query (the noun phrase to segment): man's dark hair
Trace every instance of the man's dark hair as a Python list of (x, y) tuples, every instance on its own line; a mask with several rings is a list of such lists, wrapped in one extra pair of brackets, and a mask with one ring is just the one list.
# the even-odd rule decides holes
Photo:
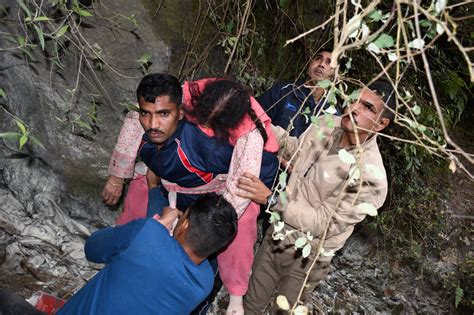
[(379, 79), (370, 84), (368, 87), (371, 90), (381, 97), (386, 107), (382, 113), (381, 117), (387, 118), (391, 121), (393, 121), (395, 117), (396, 103), (396, 97), (395, 92), (391, 84), (383, 80)]
[(167, 74), (159, 73), (155, 73), (153, 74), (149, 74), (143, 77), (137, 88), (137, 100), (139, 100), (141, 96), (147, 102), (154, 103), (156, 98), (156, 97), (165, 95), (169, 96), (171, 102), (175, 103), (179, 106), (182, 101), (182, 89), (178, 79), (175, 77)]
[(327, 52), (332, 53), (333, 47), (331, 46), (323, 46), (319, 48), (317, 52), (314, 56), (315, 56), (320, 53), (325, 52)]
[(230, 131), (238, 126), (247, 113), (255, 123), (265, 143), (267, 139), (267, 135), (264, 126), (252, 108), (250, 102), (250, 92), (247, 87), (237, 82), (226, 79), (220, 79), (211, 82), (206, 85), (202, 93), (196, 83), (190, 83), (190, 87), (191, 101), (193, 105), (191, 110), (187, 111), (189, 115), (195, 118), (196, 122), (199, 124), (208, 126), (213, 130), (217, 137), (227, 140), (229, 136)]
[(234, 237), (237, 231), (237, 215), (233, 206), (221, 196), (213, 193), (205, 195), (201, 198), (188, 209), (188, 216), (189, 224), (186, 236), (186, 242), (199, 257), (206, 257), (216, 252), (226, 246)]

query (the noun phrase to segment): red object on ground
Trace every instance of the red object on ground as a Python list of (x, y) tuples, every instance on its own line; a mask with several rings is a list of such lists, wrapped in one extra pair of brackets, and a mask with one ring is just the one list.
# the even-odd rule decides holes
[(49, 315), (55, 314), (61, 307), (65, 304), (66, 300), (58, 298), (50, 294), (43, 292), (38, 292), (34, 295), (37, 295), (37, 298), (35, 306), (36, 309), (46, 313)]

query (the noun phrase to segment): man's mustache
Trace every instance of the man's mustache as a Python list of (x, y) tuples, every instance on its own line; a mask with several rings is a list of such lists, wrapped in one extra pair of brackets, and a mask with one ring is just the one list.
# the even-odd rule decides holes
[(150, 128), (146, 130), (146, 133), (157, 133), (164, 134), (164, 132), (157, 128)]
[(346, 117), (349, 119), (351, 119), (350, 114), (352, 117), (352, 119), (355, 125), (356, 125), (357, 127), (358, 123), (355, 117), (354, 118), (354, 114), (353, 116), (350, 111), (348, 112), (347, 112), (343, 114), (340, 116), (341, 118)]

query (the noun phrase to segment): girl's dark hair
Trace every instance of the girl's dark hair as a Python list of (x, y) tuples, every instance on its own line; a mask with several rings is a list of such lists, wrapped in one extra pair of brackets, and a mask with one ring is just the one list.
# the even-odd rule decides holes
[(236, 128), (247, 113), (255, 123), (265, 143), (267, 140), (267, 135), (263, 124), (257, 116), (250, 104), (250, 93), (247, 87), (237, 82), (226, 79), (216, 80), (206, 84), (202, 94), (197, 83), (189, 82), (189, 89), (191, 96), (192, 109), (187, 111), (188, 115), (194, 118), (198, 124), (204, 125), (212, 129), (217, 137), (228, 140), (230, 134), (230, 130)]

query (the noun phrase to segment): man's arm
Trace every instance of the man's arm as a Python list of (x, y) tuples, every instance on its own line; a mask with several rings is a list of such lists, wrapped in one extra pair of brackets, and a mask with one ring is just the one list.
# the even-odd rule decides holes
[(101, 194), (105, 204), (109, 205), (113, 205), (117, 203), (123, 191), (124, 179), (133, 177), (134, 167), (138, 148), (144, 131), (139, 122), (137, 112), (129, 112), (126, 117), (123, 124), (109, 163), (109, 176)]
[(138, 219), (140, 220), (135, 220), (123, 225), (119, 225), (115, 227), (109, 227), (101, 229), (93, 233), (86, 241), (84, 250), (87, 260), (97, 263), (108, 263), (117, 255), (128, 247), (136, 234), (142, 227), (146, 220), (147, 219)]
[(307, 130), (298, 138), (293, 136), (289, 136), (289, 134), (286, 130), (279, 126), (272, 125), (272, 131), (275, 135), (278, 141), (279, 147), (280, 145), (279, 157), (283, 158), (286, 161), (295, 160), (302, 146), (305, 141), (310, 141), (315, 139), (317, 134), (316, 126), (312, 123)]
[[(316, 237), (322, 235), (328, 222), (330, 222), (328, 231), (326, 238), (340, 233), (349, 226), (361, 222), (367, 214), (365, 210), (359, 207), (362, 203), (369, 203), (377, 209), (381, 207), (385, 200), (387, 192), (387, 182), (366, 178), (361, 185), (357, 182), (351, 186), (348, 185), (343, 192), (333, 195), (322, 202), (318, 202), (316, 198), (305, 198), (300, 194), (298, 200), (289, 201), (284, 213), (288, 213), (297, 224), (306, 231), (310, 231)], [(318, 191), (316, 187), (311, 191)], [(306, 210), (311, 208), (311, 212)], [(316, 186), (318, 184), (312, 183)]]

